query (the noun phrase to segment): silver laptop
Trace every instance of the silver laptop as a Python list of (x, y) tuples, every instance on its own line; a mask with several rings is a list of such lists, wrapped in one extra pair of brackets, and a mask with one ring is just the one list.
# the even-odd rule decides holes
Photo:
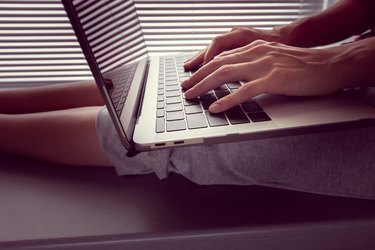
[(122, 142), (130, 157), (141, 151), (189, 145), (221, 143), (291, 135), (371, 125), (375, 125), (375, 108), (365, 102), (357, 90), (343, 91), (333, 95), (316, 97), (291, 97), (262, 94), (221, 114), (212, 114), (207, 110), (210, 104), (240, 87), (242, 83), (236, 82), (228, 83), (194, 100), (184, 99), (184, 91), (179, 84), (190, 76), (191, 72), (185, 72), (182, 67), (185, 60), (192, 56), (191, 54), (170, 55), (162, 57), (149, 57), (133, 1), (87, 0), (63, 0), (63, 3), (84, 54)]

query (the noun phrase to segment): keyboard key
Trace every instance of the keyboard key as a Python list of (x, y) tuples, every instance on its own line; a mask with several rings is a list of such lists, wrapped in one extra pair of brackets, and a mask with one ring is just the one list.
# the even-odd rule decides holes
[(180, 96), (174, 96), (176, 97), (172, 97), (166, 98), (166, 102), (167, 106), (169, 104), (177, 103), (181, 103), (181, 101), (182, 101)]
[(180, 79), (183, 78), (189, 78), (190, 77), (190, 73), (188, 72), (182, 71), (180, 71), (178, 72)]
[(202, 96), (200, 96), (200, 99), (202, 103), (212, 103), (216, 101), (217, 99), (214, 94), (213, 94), (210, 93), (206, 94)]
[(126, 102), (122, 102), (118, 103), (118, 106), (116, 108), (116, 110), (122, 110), (124, 106), (124, 103)]
[(241, 83), (237, 82), (233, 83), (228, 83), (226, 84), (228, 88), (233, 89), (239, 89), (237, 88), (241, 87)]
[(186, 80), (190, 78), (188, 77), (180, 77), (180, 83), (184, 82)]
[(239, 113), (237, 112), (242, 113), (243, 112), (240, 106), (236, 105), (238, 106), (235, 106), (227, 110), (226, 113)]
[(202, 103), (202, 106), (204, 110), (208, 110), (210, 106), (212, 103)]
[(251, 101), (243, 103), (242, 102), (241, 106), (245, 112), (258, 112), (263, 111), (261, 107), (260, 108), (259, 104), (254, 101)]
[(185, 99), (183, 100), (184, 106), (197, 105), (199, 105), (200, 101), (199, 103), (199, 99), (195, 98), (196, 99)]
[(249, 118), (250, 116), (251, 121), (256, 122), (260, 122), (269, 121), (272, 119), (264, 112), (256, 112), (252, 113), (248, 113)]
[(167, 119), (167, 121), (180, 120), (184, 119), (184, 115), (183, 111), (174, 111), (172, 112), (168, 112), (166, 117)]
[(120, 100), (121, 96), (119, 97), (113, 98), (112, 100), (114, 105), (116, 106), (117, 104)]
[(168, 91), (175, 91), (180, 89), (180, 86), (177, 84), (173, 85), (170, 85), (165, 87), (165, 90)]
[(216, 96), (218, 97), (216, 98), (220, 98), (219, 99), (225, 96), (230, 94), (230, 91), (226, 89), (225, 90), (223, 89), (221, 90), (216, 90), (214, 91)]
[(164, 100), (164, 95), (158, 95), (157, 98), (158, 103), (159, 102), (163, 102)]
[(234, 112), (232, 113), (226, 113), (227, 116), (231, 124), (237, 124), (248, 123), (250, 122), (246, 115), (242, 112)]
[(175, 121), (171, 121), (167, 122), (167, 132), (175, 131), (186, 130), (186, 125), (185, 120), (179, 120)]
[(228, 90), (228, 89), (225, 84), (223, 85), (222, 85), (216, 88), (215, 91), (218, 90)]
[(179, 90), (174, 90), (176, 91), (170, 91), (166, 92), (166, 97), (169, 98), (167, 97), (180, 96), (181, 95)]
[(165, 78), (166, 82), (176, 82), (178, 81), (176, 72), (175, 70), (171, 70), (171, 71), (166, 73), (166, 77)]
[(157, 109), (156, 117), (157, 116), (159, 118), (161, 118), (165, 116), (165, 110), (163, 109)]
[(182, 104), (180, 103), (176, 103), (178, 104), (170, 104), (166, 106), (166, 108), (167, 112), (180, 111), (183, 109)]
[(208, 125), (205, 117), (203, 113), (198, 113), (200, 114), (195, 114), (187, 115), (186, 117), (189, 130), (190, 129), (204, 128), (208, 127)]
[(123, 90), (121, 89), (119, 89), (115, 91), (111, 94), (112, 99), (116, 98), (121, 97), (121, 96), (123, 92)]
[(167, 86), (176, 85), (177, 84), (178, 86), (179, 82), (176, 80), (166, 80), (165, 86), (166, 85)]
[(156, 121), (156, 133), (163, 133), (165, 130), (165, 119), (163, 118), (157, 118)]
[(221, 126), (229, 125), (229, 124), (224, 114), (222, 113), (211, 113), (208, 111), (205, 112), (209, 125), (212, 127)]
[(185, 113), (187, 114), (202, 113), (203, 111), (203, 110), (199, 104), (197, 105), (195, 105), (185, 106)]
[(157, 102), (157, 109), (164, 109), (165, 105), (164, 102)]

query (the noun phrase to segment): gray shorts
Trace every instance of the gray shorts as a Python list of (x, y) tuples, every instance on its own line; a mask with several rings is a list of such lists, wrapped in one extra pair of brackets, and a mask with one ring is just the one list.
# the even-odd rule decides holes
[(207, 146), (199, 146), (183, 147), (170, 150), (161, 150), (141, 153), (132, 158), (126, 157), (124, 148), (121, 144), (105, 107), (98, 114), (96, 126), (99, 139), (104, 152), (116, 168), (119, 175), (128, 175), (154, 173), (161, 179), (166, 178), (171, 171), (182, 175), (198, 184), (207, 185), (212, 184), (261, 185), (324, 194), (375, 199), (375, 127), (285, 137)]

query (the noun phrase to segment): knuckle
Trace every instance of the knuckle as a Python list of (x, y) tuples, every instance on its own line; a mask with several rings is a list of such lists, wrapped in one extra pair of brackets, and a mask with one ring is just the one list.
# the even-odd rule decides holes
[(236, 68), (232, 65), (223, 65), (221, 66), (220, 66), (218, 70), (218, 74), (222, 76), (232, 73), (235, 69)]
[(213, 38), (212, 43), (213, 45), (217, 45), (221, 44), (222, 41), (225, 35), (226, 34), (221, 34), (223, 35), (215, 36), (217, 37)]
[(259, 39), (256, 40), (251, 43), (251, 44), (255, 46), (257, 45), (266, 44), (267, 42), (263, 40)]
[(251, 94), (253, 90), (253, 86), (250, 84), (244, 84), (244, 86), (243, 84), (239, 90), (240, 91), (246, 95), (250, 95)]
[(236, 32), (243, 34), (241, 35), (249, 36), (253, 35), (254, 31), (254, 29), (245, 27), (240, 27), (236, 29)]
[(220, 57), (216, 57), (209, 63), (209, 67), (214, 70), (220, 68), (222, 65), (222, 59)]
[(275, 63), (274, 55), (272, 54), (267, 54), (262, 58), (261, 62), (262, 60), (262, 63), (269, 65), (273, 65), (274, 61)]
[(268, 42), (268, 45), (272, 47), (278, 47), (280, 44), (276, 42), (272, 41), (273, 42)]
[(247, 48), (245, 50), (238, 53), (238, 56), (244, 60), (246, 60), (251, 59), (251, 58), (253, 54), (253, 50), (250, 48), (251, 49)]
[(238, 32), (243, 33), (248, 30), (247, 29), (247, 28), (242, 27), (238, 27), (236, 30)]
[(270, 52), (271, 46), (269, 44), (260, 42), (260, 43), (257, 44), (252, 48), (252, 52), (259, 53), (263, 54), (268, 52), (269, 50)]

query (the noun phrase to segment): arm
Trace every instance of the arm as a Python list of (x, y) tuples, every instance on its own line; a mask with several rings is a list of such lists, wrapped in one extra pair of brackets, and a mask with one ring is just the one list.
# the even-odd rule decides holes
[(278, 94), (294, 96), (305, 96), (329, 94), (342, 89), (363, 86), (375, 86), (375, 73), (372, 66), (375, 59), (375, 37), (348, 44), (324, 49), (304, 48), (295, 47), (273, 42), (257, 41), (219, 57), (203, 66), (189, 79), (182, 83), (182, 87), (189, 89), (185, 94), (188, 99), (197, 97), (228, 82), (242, 81), (244, 84), (236, 91), (220, 99), (210, 106), (210, 112), (216, 113), (224, 111), (253, 97), (263, 93)]
[(369, 0), (342, 0), (329, 8), (315, 15), (298, 20), (288, 25), (274, 28), (273, 32), (280, 37), (276, 41), (289, 45), (301, 47), (310, 47), (324, 45), (340, 41), (353, 35), (361, 34), (362, 33), (373, 26), (375, 22), (375, 1)]
[(276, 42), (301, 47), (312, 47), (331, 43), (342, 40), (352, 35), (361, 33), (372, 27), (375, 23), (375, 1), (371, 0), (342, 0), (329, 8), (315, 15), (301, 19), (284, 26), (276, 27), (272, 30), (261, 30), (250, 28), (235, 28), (229, 32), (214, 38), (211, 44), (205, 49), (200, 52), (194, 57), (186, 62), (184, 66), (186, 70), (190, 70), (202, 64), (205, 64), (224, 51), (229, 51), (246, 45), (256, 40), (262, 40), (272, 42)]

